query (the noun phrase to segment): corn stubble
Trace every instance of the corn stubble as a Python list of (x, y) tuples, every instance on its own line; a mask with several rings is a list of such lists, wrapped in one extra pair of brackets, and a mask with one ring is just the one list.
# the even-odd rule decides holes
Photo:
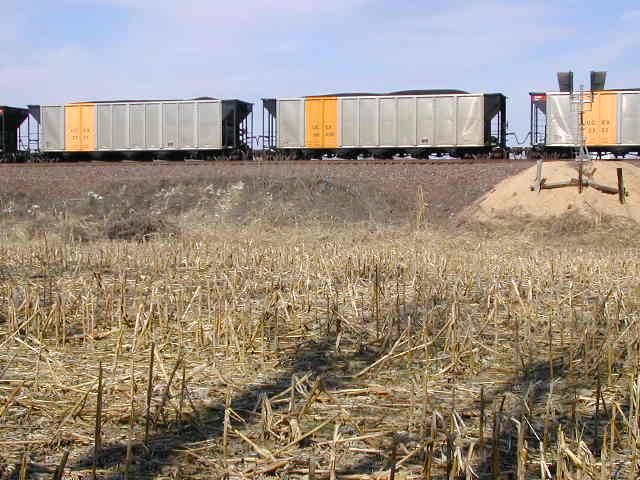
[(73, 472), (99, 478), (427, 478), (538, 478), (542, 479), (637, 478), (640, 425), (640, 384), (639, 263), (636, 249), (609, 251), (596, 245), (580, 252), (560, 242), (540, 247), (519, 236), (490, 239), (425, 230), (371, 229), (353, 227), (293, 228), (278, 233), (221, 227), (215, 232), (140, 243), (102, 241), (78, 244), (45, 239), (0, 245), (0, 261), (5, 272), (0, 289), (0, 470), (1, 478), (65, 478)]

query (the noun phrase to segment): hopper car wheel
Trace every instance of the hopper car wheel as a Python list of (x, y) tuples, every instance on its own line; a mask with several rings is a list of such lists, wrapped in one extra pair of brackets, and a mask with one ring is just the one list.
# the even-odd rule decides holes
[(385, 160), (392, 159), (394, 155), (392, 151), (380, 150), (376, 150), (378, 151), (373, 151), (371, 155), (372, 159), (377, 160)]
[(263, 160), (268, 161), (274, 161), (279, 159), (280, 153), (276, 151), (272, 150), (266, 152), (263, 157)]
[(358, 152), (357, 151), (353, 151), (346, 149), (347, 150), (342, 150), (338, 153), (338, 157), (341, 158), (348, 160), (357, 160), (358, 156)]
[(481, 156), (482, 158), (486, 158), (500, 160), (508, 159), (511, 153), (507, 150), (497, 149), (487, 154), (482, 154)]
[(299, 153), (295, 150), (282, 150), (284, 151), (277, 152), (274, 156), (273, 160), (284, 161), (288, 161), (286, 162), (298, 160), (297, 159), (299, 158)]
[(544, 152), (540, 151), (539, 149), (533, 148), (534, 149), (530, 148), (525, 150), (525, 158), (528, 160), (535, 160), (544, 159), (545, 157)]
[(300, 150), (298, 158), (301, 160), (310, 160), (314, 158), (317, 158), (322, 159), (322, 154), (319, 154), (311, 150)]

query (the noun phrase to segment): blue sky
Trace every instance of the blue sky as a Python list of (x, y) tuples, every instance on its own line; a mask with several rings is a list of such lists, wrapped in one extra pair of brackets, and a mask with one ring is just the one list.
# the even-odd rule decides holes
[(509, 96), (510, 126), (521, 138), (528, 130), (528, 91), (556, 89), (555, 71), (572, 69), (576, 72), (577, 83), (588, 83), (588, 72), (593, 69), (609, 70), (608, 87), (640, 87), (640, 5), (637, 1), (597, 1), (468, 0), (464, 1), (370, 0), (239, 0), (235, 1), (197, 0), (3, 0), (0, 21), (0, 103), (18, 105), (100, 99), (133, 98), (185, 98), (208, 95), (223, 98), (239, 98), (255, 102), (257, 126), (261, 117), (258, 99), (265, 96), (297, 96), (346, 91), (368, 91), (381, 92), (406, 89), (458, 88), (473, 92), (502, 92)]

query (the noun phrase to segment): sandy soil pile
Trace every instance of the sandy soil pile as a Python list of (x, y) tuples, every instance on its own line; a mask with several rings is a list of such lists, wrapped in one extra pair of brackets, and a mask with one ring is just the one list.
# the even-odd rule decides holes
[[(497, 184), (494, 189), (482, 197), (461, 213), (464, 217), (484, 221), (493, 220), (506, 217), (533, 217), (546, 219), (559, 216), (569, 212), (576, 212), (588, 216), (620, 216), (640, 222), (640, 168), (627, 162), (597, 161), (590, 164), (585, 171), (595, 170), (592, 178), (595, 182), (612, 187), (617, 187), (616, 167), (622, 167), (626, 189), (629, 194), (624, 205), (620, 204), (617, 195), (606, 194), (592, 188), (585, 188), (581, 195), (576, 187), (567, 187), (536, 192), (531, 189), (536, 177), (536, 165)], [(543, 177), (548, 183), (564, 181), (578, 176), (575, 162), (546, 162), (543, 166)]]

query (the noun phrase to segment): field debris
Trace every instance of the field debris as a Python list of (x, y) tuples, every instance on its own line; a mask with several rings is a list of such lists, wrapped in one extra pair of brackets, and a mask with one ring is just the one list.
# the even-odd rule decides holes
[[(404, 224), (325, 222), (282, 225), (266, 222), (214, 222), (215, 209), (205, 213), (197, 206), (179, 213), (179, 232), (154, 234), (142, 239), (130, 234), (119, 238), (58, 236), (39, 225), (94, 225), (70, 212), (46, 221), (49, 210), (33, 221), (41, 230), (29, 236), (6, 218), (0, 242), (0, 478), (244, 478), (386, 479), (515, 478), (520, 479), (635, 478), (640, 472), (638, 441), (640, 433), (640, 300), (637, 231), (632, 228), (612, 241), (610, 230), (597, 230), (577, 243), (570, 232), (549, 229), (543, 243), (522, 229), (486, 231), (469, 224), (449, 229), (430, 222), (416, 228), (421, 211), (406, 212)], [(245, 181), (233, 194), (251, 195), (252, 182)], [(426, 194), (413, 201), (417, 211), (429, 200)], [(147, 211), (144, 197), (133, 213)]]
[(576, 258), (560, 245), (539, 255), (532, 249), (523, 259), (518, 241), (508, 246), (497, 240), (472, 249), (473, 238), (448, 238), (441, 233), (388, 233), (388, 237), (350, 244), (351, 231), (337, 229), (327, 242), (319, 231), (291, 230), (262, 239), (255, 230), (223, 230), (207, 236), (156, 239), (146, 243), (97, 241), (70, 245), (46, 240), (2, 245), (0, 261), (14, 273), (0, 288), (0, 410), (4, 472), (26, 469), (33, 478), (49, 478), (62, 461), (64, 472), (90, 473), (95, 466), (97, 477), (181, 474), (183, 478), (307, 476), (310, 468), (317, 478), (442, 478), (456, 476), (516, 475), (521, 478), (562, 471), (567, 475), (634, 470), (640, 400), (638, 300), (635, 254), (595, 249)]

